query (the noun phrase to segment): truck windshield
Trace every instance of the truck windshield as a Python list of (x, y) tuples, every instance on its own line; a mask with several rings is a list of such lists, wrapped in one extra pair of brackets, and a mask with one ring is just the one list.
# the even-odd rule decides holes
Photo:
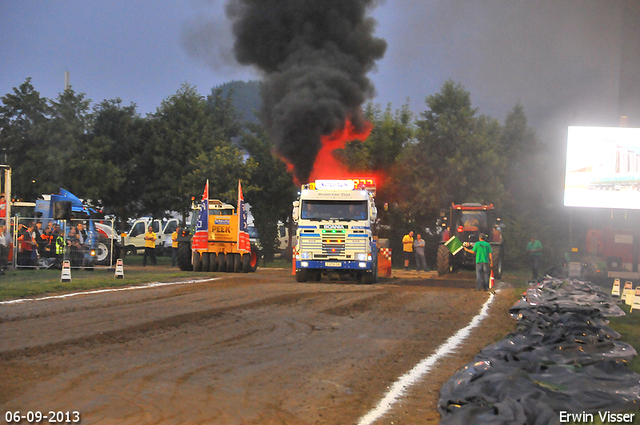
[(209, 215), (233, 215), (233, 209), (209, 209)]
[(334, 219), (347, 221), (356, 220), (365, 220), (368, 218), (367, 211), (367, 201), (335, 201), (313, 200), (303, 200), (301, 204), (301, 218), (312, 220), (325, 220)]

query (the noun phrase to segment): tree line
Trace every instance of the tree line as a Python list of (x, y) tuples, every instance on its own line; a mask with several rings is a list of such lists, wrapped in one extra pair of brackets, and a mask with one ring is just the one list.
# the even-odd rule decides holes
[[(44, 194), (56, 193), (61, 186), (85, 199), (89, 199), (117, 217), (122, 228), (127, 219), (144, 213), (160, 217), (167, 211), (188, 212), (193, 198), (199, 201), (206, 179), (210, 182), (210, 196), (234, 204), (237, 200), (237, 182), (241, 179), (246, 201), (251, 204), (256, 226), (267, 255), (271, 256), (276, 247), (278, 221), (287, 221), (297, 190), (285, 165), (274, 153), (268, 130), (259, 124), (243, 120), (233, 103), (234, 92), (215, 87), (206, 97), (186, 83), (163, 101), (156, 111), (142, 118), (134, 104), (124, 105), (120, 99), (105, 100), (91, 107), (91, 100), (69, 87), (54, 100), (42, 97), (28, 79), (0, 99), (0, 146), (13, 170), (13, 195), (31, 201)], [(381, 236), (389, 237), (395, 252), (401, 252), (401, 236), (409, 230), (420, 232), (435, 245), (440, 211), (452, 203), (471, 202), (492, 203), (502, 211), (507, 243), (506, 264), (525, 262), (523, 246), (534, 231), (547, 245), (551, 256), (557, 256), (562, 249), (558, 236), (565, 233), (562, 213), (548, 195), (559, 173), (551, 171), (557, 161), (550, 160), (551, 152), (528, 125), (523, 106), (516, 104), (502, 124), (472, 106), (470, 93), (459, 84), (447, 80), (440, 92), (426, 97), (424, 111), (415, 117), (406, 103), (396, 110), (371, 103), (365, 105), (362, 112), (374, 126), (366, 142), (354, 141), (334, 153), (351, 171), (381, 175), (376, 200), (380, 212)], [(259, 85), (252, 82), (252, 90), (259, 90)]]

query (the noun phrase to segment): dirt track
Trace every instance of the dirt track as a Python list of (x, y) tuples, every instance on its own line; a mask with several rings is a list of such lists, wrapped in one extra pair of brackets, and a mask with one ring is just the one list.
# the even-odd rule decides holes
[[(472, 291), (473, 283), (395, 279), (376, 285), (356, 285), (344, 282), (296, 283), (288, 271), (262, 270), (252, 275), (211, 274), (213, 281), (0, 306), (0, 414), (9, 411), (80, 411), (83, 424), (354, 424), (377, 403), (392, 382), (434, 351), (452, 334), (469, 323), (487, 299), (487, 294)], [(435, 410), (439, 387), (484, 346), (503, 335), (510, 322), (507, 318), (507, 301), (499, 293), (490, 311), (490, 315), (465, 343), (461, 351), (439, 363), (433, 372), (413, 388), (380, 423), (410, 424), (438, 422), (439, 416)]]

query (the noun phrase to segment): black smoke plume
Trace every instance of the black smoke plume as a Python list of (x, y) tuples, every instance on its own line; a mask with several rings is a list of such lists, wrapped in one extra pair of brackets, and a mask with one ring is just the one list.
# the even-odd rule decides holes
[(373, 0), (230, 0), (227, 5), (227, 14), (233, 20), (234, 54), (241, 64), (254, 66), (264, 72), (262, 120), (270, 130), (277, 152), (293, 164), (295, 176), (300, 182), (307, 182), (321, 145), (320, 137), (328, 135), (343, 127), (348, 118), (358, 132), (365, 126), (360, 106), (374, 95), (374, 87), (366, 75), (374, 66), (374, 61), (383, 57), (387, 42), (373, 36), (375, 21), (366, 14), (377, 2)]

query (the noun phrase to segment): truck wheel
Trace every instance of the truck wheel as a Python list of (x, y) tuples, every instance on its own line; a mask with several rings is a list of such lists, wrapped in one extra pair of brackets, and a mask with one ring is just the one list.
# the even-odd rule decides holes
[(372, 284), (374, 281), (374, 277), (373, 272), (369, 271), (364, 271), (361, 276), (360, 281), (362, 284)]
[(438, 248), (437, 257), (437, 265), (438, 275), (443, 275), (451, 271), (451, 254), (449, 250), (445, 245), (441, 244)]
[(501, 245), (492, 246), (493, 269), (494, 279), (501, 279), (502, 275), (503, 259), (504, 254), (503, 252), (503, 248)]
[(373, 269), (372, 273), (373, 275), (373, 283), (377, 283), (378, 281), (378, 268), (377, 259), (376, 259), (373, 265)]
[(177, 261), (178, 265), (182, 271), (189, 271), (193, 270), (191, 259), (192, 255), (191, 250), (191, 244), (188, 240), (188, 242), (178, 242)]
[(234, 263), (234, 273), (238, 273), (242, 272), (242, 259), (241, 254), (237, 253), (235, 253), (234, 255), (233, 253)]
[(372, 267), (372, 275), (373, 279), (372, 283), (377, 283), (378, 281), (378, 256), (376, 251), (373, 256)]
[(209, 258), (210, 256), (209, 263), (209, 269), (207, 269), (211, 272), (216, 272), (218, 268), (218, 257), (216, 253), (209, 253)]
[(202, 261), (200, 252), (196, 251), (193, 251), (193, 270), (197, 272), (203, 271), (202, 270)]
[(254, 273), (257, 269), (260, 256), (259, 256), (257, 248), (253, 245), (251, 245), (250, 262), (250, 266), (249, 271)]
[(203, 272), (209, 272), (210, 268), (210, 256), (208, 252), (203, 252), (201, 255), (201, 259), (202, 265), (201, 267)]
[(301, 270), (296, 270), (296, 281), (299, 282), (306, 282), (307, 280), (307, 270), (305, 269), (299, 269)]
[(246, 253), (242, 255), (242, 272), (244, 273), (248, 273), (250, 270), (251, 254)]
[(104, 265), (108, 265), (111, 258), (109, 251), (109, 247), (104, 241), (99, 241), (96, 245), (96, 264)]
[(131, 255), (135, 255), (137, 254), (137, 250), (135, 246), (131, 245), (124, 248), (124, 255), (126, 256)]
[(218, 253), (217, 258), (218, 256), (218, 272), (224, 272), (226, 269), (226, 255), (223, 253)]
[(230, 272), (229, 273), (234, 271), (234, 254), (232, 253), (227, 253), (226, 256), (226, 272)]

